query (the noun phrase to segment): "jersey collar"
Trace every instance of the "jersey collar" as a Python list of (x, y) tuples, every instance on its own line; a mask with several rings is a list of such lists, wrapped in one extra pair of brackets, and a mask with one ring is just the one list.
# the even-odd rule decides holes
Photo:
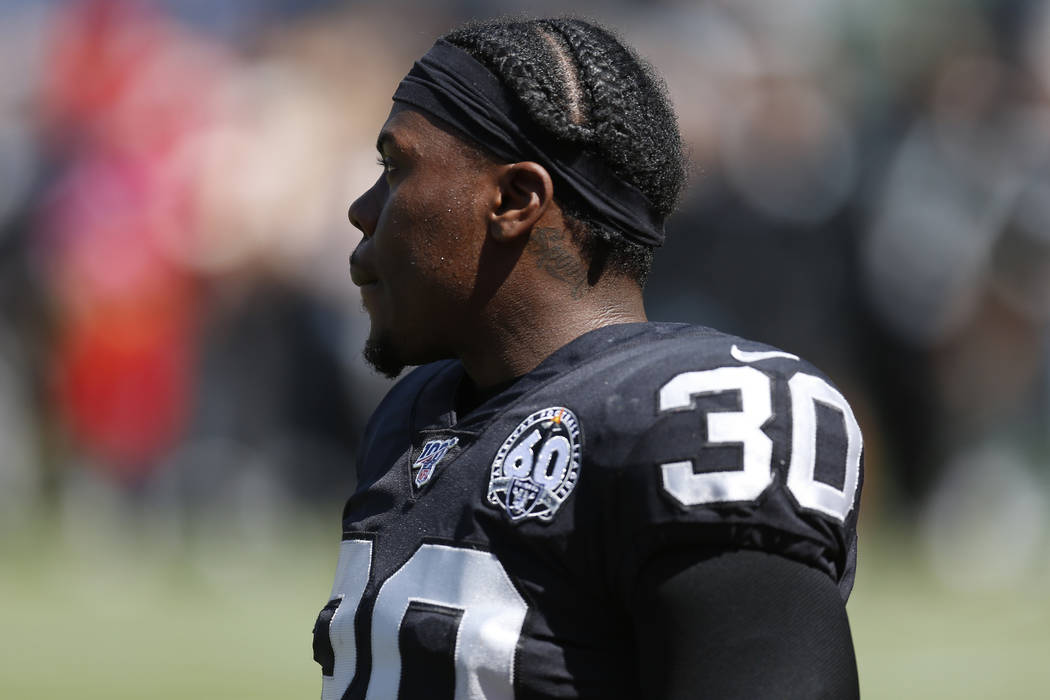
[(413, 429), (418, 432), (455, 434), (474, 437), (482, 431), (494, 417), (522, 397), (568, 371), (609, 351), (635, 343), (650, 342), (659, 336), (670, 335), (680, 331), (686, 324), (641, 322), (605, 326), (579, 336), (551, 354), (535, 368), (495, 395), (490, 397), (463, 416), (456, 416), (454, 401), (460, 383), (465, 380), (465, 370), (459, 361), (446, 361), (447, 366), (434, 373), (419, 395), (413, 411)]

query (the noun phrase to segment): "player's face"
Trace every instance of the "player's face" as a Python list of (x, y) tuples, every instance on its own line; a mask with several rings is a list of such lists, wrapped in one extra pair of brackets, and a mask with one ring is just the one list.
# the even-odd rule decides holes
[(371, 331), (364, 356), (380, 371), (394, 377), (406, 365), (423, 363), (452, 356), (456, 337), (465, 332), (465, 320), (476, 275), (477, 262), (486, 229), (486, 169), (483, 160), (471, 152), (460, 139), (438, 127), (424, 114), (396, 103), (377, 140), (383, 170), (374, 185), (350, 205), (349, 219), (364, 234), (351, 259), (351, 277), (360, 286), (363, 303), (371, 318)]

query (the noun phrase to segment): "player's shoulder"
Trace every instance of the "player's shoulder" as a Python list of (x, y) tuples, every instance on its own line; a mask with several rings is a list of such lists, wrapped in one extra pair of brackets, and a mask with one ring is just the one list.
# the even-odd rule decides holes
[(696, 366), (701, 369), (713, 369), (726, 366), (753, 365), (760, 362), (764, 370), (773, 373), (796, 371), (802, 365), (809, 371), (814, 368), (797, 354), (763, 342), (741, 337), (703, 326), (683, 325), (677, 332), (661, 336), (662, 342), (653, 343), (653, 349), (661, 348), (657, 355), (670, 366), (681, 365)]
[(557, 393), (572, 398), (567, 405), (576, 413), (592, 446), (600, 446), (594, 455), (607, 455), (609, 466), (626, 461), (650, 461), (687, 443), (696, 443), (700, 423), (692, 413), (710, 415), (715, 425), (744, 416), (752, 417), (767, 433), (791, 435), (790, 416), (797, 412), (803, 420), (810, 412), (810, 400), (832, 405), (853, 420), (847, 401), (824, 373), (794, 352), (706, 327), (681, 324), (644, 324), (630, 333), (622, 330), (619, 342), (610, 343), (567, 375)]
[(862, 435), (848, 402), (821, 372), (793, 352), (702, 327), (655, 325), (585, 364), (600, 370), (583, 375), (563, 392), (581, 427), (586, 477), (604, 495), (599, 501), (619, 504), (615, 520), (636, 554), (625, 556), (624, 571), (637, 571), (646, 552), (657, 552), (669, 544), (761, 549), (819, 566), (849, 589), (850, 553), (854, 537), (862, 467)]
[(601, 377), (602, 395), (606, 397), (620, 393), (650, 392), (676, 376), (688, 372), (699, 373), (744, 367), (750, 367), (774, 380), (787, 379), (800, 372), (816, 376), (830, 384), (830, 379), (815, 366), (795, 353), (765, 343), (744, 338), (707, 327), (687, 324), (649, 323), (642, 326), (640, 330), (613, 348), (604, 356), (597, 356), (589, 364), (601, 369), (596, 372), (584, 373), (584, 382), (592, 377)]

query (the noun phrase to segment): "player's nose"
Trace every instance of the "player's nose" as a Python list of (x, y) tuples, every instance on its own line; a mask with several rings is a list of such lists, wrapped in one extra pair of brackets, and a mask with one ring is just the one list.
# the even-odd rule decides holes
[(366, 238), (373, 236), (380, 208), (377, 192), (382, 177), (375, 184), (351, 203), (348, 212), (348, 217), (351, 224), (362, 232)]

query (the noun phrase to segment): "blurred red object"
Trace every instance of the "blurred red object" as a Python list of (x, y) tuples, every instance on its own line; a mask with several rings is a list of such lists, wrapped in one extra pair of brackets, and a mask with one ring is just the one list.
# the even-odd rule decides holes
[(61, 8), (53, 21), (39, 102), (46, 134), (66, 165), (43, 202), (37, 240), (38, 259), (53, 298), (57, 330), (50, 374), (54, 380), (53, 411), (74, 440), (74, 447), (96, 458), (92, 462), (116, 478), (131, 480), (149, 473), (180, 437), (191, 412), (197, 332), (196, 280), (162, 245), (191, 231), (193, 172), (177, 165), (179, 149), (213, 118), (211, 97), (224, 80), (227, 58), (220, 48), (177, 24), (158, 8), (139, 0), (79, 0)]
[(81, 0), (64, 6), (53, 22), (39, 98), (42, 122), (52, 143), (62, 146), (78, 145), (85, 140), (112, 149), (147, 149), (155, 152), (175, 146), (187, 130), (207, 118), (208, 94), (222, 75), (223, 55), (214, 45), (189, 32), (147, 2), (139, 0)]
[(176, 442), (182, 431), (188, 408), (191, 377), (191, 350), (185, 320), (164, 314), (158, 315), (145, 308), (131, 308), (70, 328), (56, 352), (57, 397), (68, 427), (83, 448), (100, 459), (102, 468), (114, 476), (130, 480), (150, 472), (160, 456)]
[(55, 382), (56, 409), (79, 447), (99, 459), (100, 466), (116, 476), (129, 479), (149, 472), (180, 435), (189, 412), (196, 337), (195, 281), (161, 253), (151, 232), (159, 226), (178, 226), (184, 218), (170, 197), (156, 197), (157, 174), (148, 161), (83, 154), (54, 189), (45, 207), (38, 252), (55, 301), (58, 329), (52, 371)]

